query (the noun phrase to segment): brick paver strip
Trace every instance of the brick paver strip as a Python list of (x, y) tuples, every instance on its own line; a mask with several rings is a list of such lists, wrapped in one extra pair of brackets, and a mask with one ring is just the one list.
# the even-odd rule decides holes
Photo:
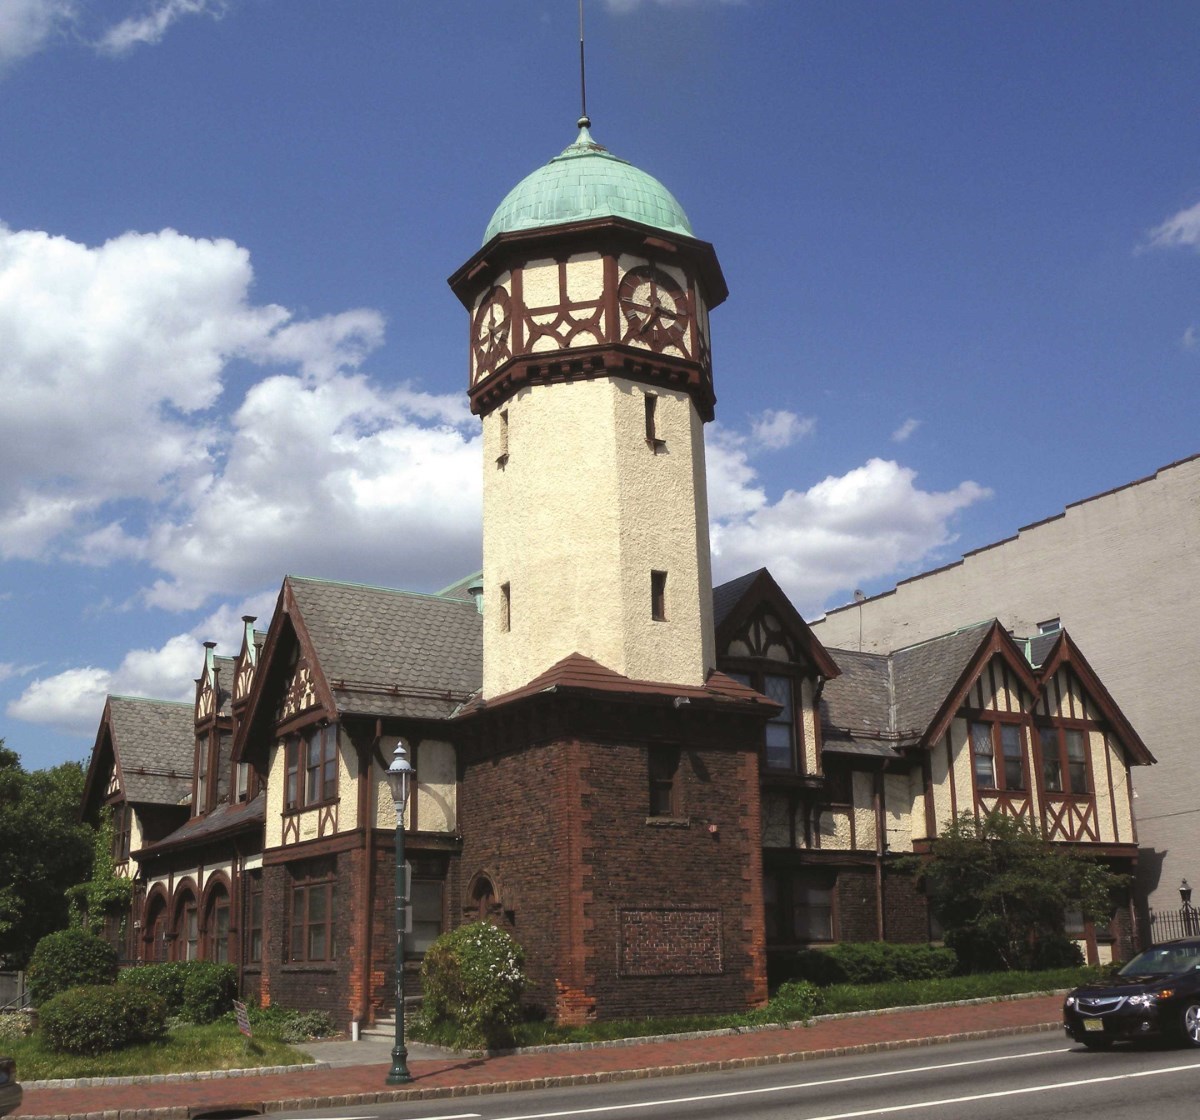
[(1017, 1033), (1061, 1029), (1061, 995), (1049, 995), (1009, 1001), (874, 1014), (821, 1021), (808, 1027), (646, 1042), (634, 1045), (517, 1053), (484, 1058), (463, 1057), (409, 1063), (415, 1080), (408, 1088), (389, 1088), (385, 1083), (388, 1063), (304, 1070), (294, 1072), (132, 1085), (27, 1089), (22, 1108), (12, 1116), (121, 1120), (184, 1120), (196, 1112), (244, 1105), (255, 1110), (276, 1111), (464, 1096), (747, 1067)]

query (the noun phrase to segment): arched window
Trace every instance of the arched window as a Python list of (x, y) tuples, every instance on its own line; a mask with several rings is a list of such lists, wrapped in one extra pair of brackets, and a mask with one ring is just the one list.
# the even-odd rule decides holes
[(196, 960), (199, 956), (199, 917), (196, 896), (191, 890), (186, 890), (176, 904), (174, 930), (175, 936), (173, 956), (175, 960)]
[(474, 880), (471, 887), (471, 900), (472, 908), (478, 920), (488, 920), (498, 909), (498, 901), (495, 887), (491, 879), (485, 874), (480, 874)]
[(148, 905), (143, 930), (143, 938), (144, 944), (143, 959), (152, 963), (160, 963), (168, 960), (169, 938), (169, 925), (166, 901), (161, 895), (154, 898)]
[(205, 911), (203, 950), (203, 959), (226, 964), (229, 960), (230, 901), (229, 893), (224, 884), (218, 883), (213, 886), (210, 892)]

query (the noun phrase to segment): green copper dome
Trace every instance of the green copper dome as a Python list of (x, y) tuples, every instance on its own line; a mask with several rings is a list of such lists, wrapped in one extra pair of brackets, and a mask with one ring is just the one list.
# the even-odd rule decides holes
[(517, 184), (500, 203), (487, 226), (483, 241), (485, 245), (497, 234), (605, 217), (623, 218), (672, 233), (692, 236), (692, 229), (685, 212), (669, 191), (653, 177), (611, 154), (592, 139), (584, 117), (575, 143)]

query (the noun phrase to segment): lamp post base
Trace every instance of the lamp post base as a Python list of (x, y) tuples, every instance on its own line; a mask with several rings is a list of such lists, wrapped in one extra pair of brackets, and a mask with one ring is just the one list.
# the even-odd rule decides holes
[(407, 1049), (401, 1044), (392, 1049), (392, 1066), (385, 1081), (389, 1085), (399, 1085), (411, 1083), (413, 1078), (407, 1067)]

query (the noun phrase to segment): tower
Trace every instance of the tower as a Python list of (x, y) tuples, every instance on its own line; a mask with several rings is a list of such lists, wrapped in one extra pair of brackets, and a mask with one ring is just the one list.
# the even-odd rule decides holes
[(774, 703), (716, 671), (703, 434), (714, 405), (707, 312), (728, 294), (713, 248), (694, 237), (684, 210), (664, 186), (594, 142), (585, 115), (575, 142), (508, 192), (487, 226), (483, 246), (451, 277), (450, 285), (470, 314), (469, 395), (484, 430), (483, 687), (459, 713), (463, 910), (506, 924), (527, 950), (528, 999), (561, 1021), (754, 1005), (765, 998), (757, 742)]
[(712, 245), (696, 239), (682, 207), (661, 183), (596, 144), (583, 117), (575, 143), (513, 187), (493, 214), (480, 249), (449, 281), (471, 316), (469, 391), (473, 411), (482, 417), (484, 440), (484, 697), (489, 700), (520, 688), (569, 655), (580, 654), (632, 680), (700, 686), (715, 664), (703, 433), (714, 406), (708, 314), (728, 293)]

